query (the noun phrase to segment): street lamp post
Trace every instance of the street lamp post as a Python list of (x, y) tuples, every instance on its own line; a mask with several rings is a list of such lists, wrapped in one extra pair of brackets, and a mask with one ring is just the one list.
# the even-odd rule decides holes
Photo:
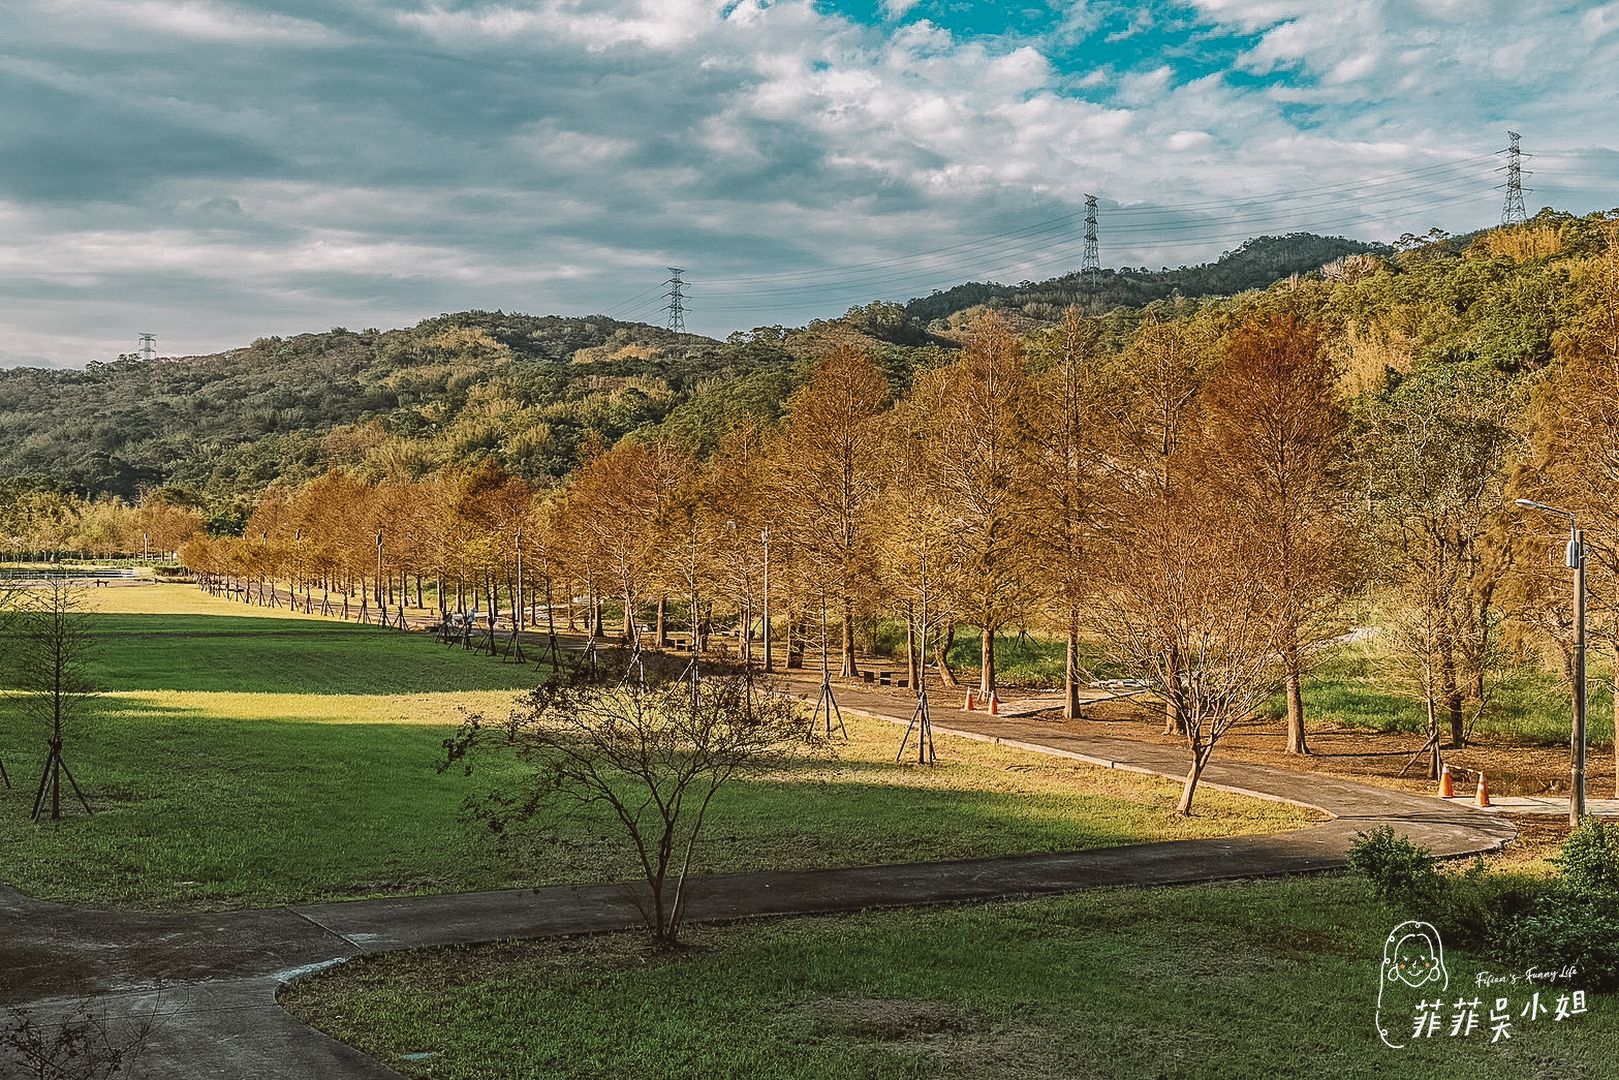
[(1516, 499), (1518, 507), (1537, 510), (1566, 518), (1569, 523), (1570, 532), (1566, 550), (1566, 564), (1573, 574), (1574, 597), (1573, 718), (1571, 732), (1571, 781), (1569, 821), (1576, 828), (1586, 812), (1585, 782), (1587, 686), (1586, 673), (1586, 562), (1583, 538), (1574, 513), (1527, 499)]
[(770, 533), (768, 527), (761, 530), (761, 538), (763, 546), (762, 603), (763, 626), (762, 633), (763, 669), (768, 672), (773, 670), (771, 638), (770, 591), (769, 579), (770, 561)]

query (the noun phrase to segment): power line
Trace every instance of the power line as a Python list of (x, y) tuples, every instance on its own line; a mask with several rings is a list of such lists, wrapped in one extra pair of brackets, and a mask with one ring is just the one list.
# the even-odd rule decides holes
[(1097, 208), (1098, 200), (1096, 195), (1085, 193), (1085, 230), (1084, 235), (1085, 245), (1081, 268), (1082, 280), (1089, 286), (1093, 288), (1099, 285), (1100, 271)]
[[(1131, 237), (1131, 246), (1150, 246), (1156, 249), (1201, 246), (1209, 243), (1252, 238), (1249, 222), (1296, 231), (1330, 229), (1376, 221), (1382, 217), (1417, 212), (1477, 198), (1484, 185), (1476, 183), (1463, 189), (1444, 184), (1411, 189), (1378, 205), (1326, 220), (1320, 216), (1288, 215), (1298, 220), (1279, 222), (1274, 215), (1225, 218), (1218, 222), (1201, 222), (1175, 230), (1160, 226), (1139, 230), (1147, 235)], [(830, 282), (792, 283), (741, 289), (716, 288), (712, 295), (734, 298), (746, 297), (801, 296), (830, 290), (843, 293), (853, 288), (876, 290), (887, 284), (900, 284), (942, 272), (954, 277), (1020, 265), (1023, 254), (1067, 252), (1069, 258), (1081, 253), (1073, 249), (1084, 241), (1069, 234), (1055, 236), (1044, 233), (1005, 243), (996, 248), (974, 253), (970, 260), (920, 260), (897, 270), (852, 273)], [(1110, 226), (1110, 234), (1132, 231), (1130, 226)]]
[(683, 288), (685, 283), (682, 279), (683, 269), (668, 267), (671, 277), (663, 283), (667, 288), (668, 329), (677, 333), (685, 333), (684, 300)]
[[(706, 280), (700, 296), (713, 296), (719, 303), (702, 302), (705, 311), (743, 312), (799, 304), (831, 304), (837, 296), (857, 302), (886, 294), (916, 296), (972, 278), (991, 281), (1002, 271), (1023, 273), (1026, 281), (1034, 269), (1080, 261), (1080, 275), (1100, 274), (1099, 242), (1095, 235), (1100, 200), (1087, 193), (1084, 211), (1056, 216), (991, 235), (918, 253), (828, 267)], [(1175, 249), (1253, 238), (1255, 228), (1266, 233), (1327, 230), (1380, 221), (1473, 201), (1484, 187), (1489, 172), (1476, 168), (1495, 154), (1438, 163), (1346, 184), (1332, 184), (1267, 195), (1165, 206), (1109, 208), (1110, 234), (1126, 248)], [(632, 322), (663, 309), (670, 327), (684, 329), (688, 292), (682, 269), (670, 267), (670, 278), (655, 290), (642, 290), (608, 312)], [(1072, 227), (1083, 217), (1084, 237), (1076, 237)]]
[(1502, 225), (1523, 224), (1527, 219), (1523, 195), (1525, 190), (1522, 185), (1523, 172), (1521, 164), (1522, 155), (1519, 132), (1508, 130), (1509, 144), (1505, 150), (1497, 152), (1507, 154), (1507, 163), (1496, 170), (1506, 172), (1505, 193), (1501, 216)]
[[(833, 307), (845, 299), (853, 302), (885, 296), (922, 296), (931, 290), (964, 283), (970, 271), (940, 267), (936, 275), (892, 275), (879, 279), (802, 287), (715, 293), (716, 302), (704, 302), (705, 312), (744, 312), (799, 303), (818, 303)], [(1026, 275), (1041, 269), (1073, 264), (1080, 241), (1070, 240), (1065, 243), (1041, 245), (1009, 252), (1009, 258), (981, 271), (981, 280), (995, 277), (1001, 271), (1016, 271)], [(1475, 187), (1467, 191), (1414, 201), (1402, 207), (1363, 211), (1332, 220), (1298, 223), (1301, 228), (1329, 229), (1373, 222), (1391, 212), (1413, 214), (1474, 203), (1483, 187)], [(1250, 231), (1231, 231), (1184, 235), (1178, 240), (1154, 243), (1154, 249), (1203, 248), (1213, 243), (1252, 239)], [(746, 295), (760, 297), (755, 300), (740, 300)], [(738, 303), (724, 303), (728, 299), (738, 299)]]
[[(1269, 195), (1194, 202), (1161, 207), (1109, 207), (1110, 218), (1125, 218), (1133, 229), (1152, 227), (1140, 219), (1184, 215), (1190, 212), (1216, 213), (1225, 209), (1258, 210), (1270, 205), (1322, 203), (1330, 206), (1342, 201), (1345, 196), (1384, 186), (1405, 189), (1412, 180), (1454, 182), (1464, 175), (1444, 177), (1435, 174), (1468, 170), (1492, 160), (1494, 155), (1481, 155), (1348, 183), (1301, 189)], [(863, 262), (814, 269), (707, 279), (712, 284), (739, 284), (846, 275), (850, 272), (912, 263), (925, 257), (949, 257), (1003, 241), (1064, 230), (1083, 219), (1083, 209), (955, 245)], [(1110, 235), (1119, 227), (1110, 226)]]
[(143, 360), (152, 361), (156, 356), (156, 336), (152, 333), (141, 333), (140, 338), (140, 354)]

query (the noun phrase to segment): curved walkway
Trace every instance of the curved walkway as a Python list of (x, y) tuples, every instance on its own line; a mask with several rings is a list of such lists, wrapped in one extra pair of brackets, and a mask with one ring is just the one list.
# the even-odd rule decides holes
[[(626, 885), (595, 885), (440, 896), (396, 898), (211, 914), (152, 914), (99, 911), (36, 901), (0, 885), (0, 1005), (27, 1005), (44, 1018), (88, 997), (111, 1016), (138, 1016), (152, 1008), (153, 988), (162, 984), (162, 1026), (127, 1076), (299, 1080), (395, 1077), (395, 1073), (354, 1050), (304, 1026), (275, 1003), (278, 988), (302, 974), (372, 951), (621, 929), (639, 925), (636, 888)], [(1331, 816), (1323, 823), (1285, 834), (1142, 844), (1069, 853), (707, 877), (688, 882), (689, 919), (705, 921), (1054, 894), (1115, 885), (1164, 885), (1307, 872), (1340, 867), (1356, 833), (1386, 822), (1443, 856), (1497, 850), (1516, 833), (1510, 822), (1472, 808), (1359, 783), (1216, 759), (1204, 774), (1209, 786), (1311, 806)], [(1185, 767), (1176, 749), (1119, 738), (1079, 737), (1050, 722), (934, 707), (935, 730), (1180, 779)], [(903, 700), (850, 688), (838, 692), (843, 707), (899, 723), (910, 715)]]

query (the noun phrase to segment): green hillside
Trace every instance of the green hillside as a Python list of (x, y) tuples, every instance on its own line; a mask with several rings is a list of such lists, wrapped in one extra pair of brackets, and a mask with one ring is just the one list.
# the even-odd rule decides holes
[(527, 475), (561, 474), (573, 464), (581, 440), (594, 433), (609, 441), (642, 424), (660, 420), (704, 383), (722, 373), (735, 375), (782, 360), (778, 349), (721, 345), (708, 339), (600, 318), (535, 317), (494, 312), (470, 312), (433, 318), (405, 330), (331, 331), (255, 341), (251, 346), (215, 355), (146, 361), (131, 356), (77, 370), (13, 369), (0, 374), (0, 471), (87, 493), (132, 494), (146, 485), (171, 485), (217, 493), (253, 491), (272, 479), (340, 464), (425, 465), (498, 451)]
[(1399, 251), (1371, 251), (1358, 242), (1301, 235), (1253, 240), (1216, 263), (1178, 271), (1107, 271), (1098, 290), (1087, 294), (1074, 276), (1016, 286), (965, 285), (906, 306), (878, 302), (800, 329), (765, 327), (717, 340), (599, 317), (571, 318), (474, 311), (432, 318), (408, 329), (328, 332), (270, 339), (217, 355), (146, 361), (132, 356), (78, 370), (0, 370), (0, 481), (88, 495), (134, 496), (155, 487), (169, 487), (175, 502), (213, 506), (255, 493), (277, 477), (296, 482), (334, 467), (350, 467), (364, 478), (413, 477), (493, 457), (515, 475), (538, 481), (564, 476), (591, 442), (610, 444), (630, 432), (657, 424), (705, 453), (743, 417), (774, 420), (788, 395), (835, 340), (857, 335), (902, 393), (915, 369), (942, 361), (971, 312), (987, 306), (1007, 312), (1022, 333), (1052, 323), (1068, 304), (1105, 312), (1103, 331), (1120, 346), (1153, 304), (1181, 314), (1198, 307), (1243, 305), (1242, 293), (1304, 275), (1349, 376), (1360, 388), (1428, 366), (1477, 363), (1504, 373), (1533, 371), (1551, 359), (1557, 334), (1570, 334), (1580, 317), (1568, 289), (1570, 259), (1602, 250), (1610, 218), (1543, 211), (1527, 229), (1403, 242)]

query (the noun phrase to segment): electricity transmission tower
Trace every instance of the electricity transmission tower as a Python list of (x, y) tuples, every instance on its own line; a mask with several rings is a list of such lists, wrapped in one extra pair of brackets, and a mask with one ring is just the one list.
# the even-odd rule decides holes
[(143, 360), (153, 360), (156, 355), (156, 336), (152, 333), (141, 333), (140, 338), (140, 354)]
[(668, 315), (667, 328), (678, 333), (685, 333), (684, 282), (682, 278), (683, 269), (679, 268), (669, 267), (670, 279), (663, 283), (669, 289), (666, 295)]
[(1520, 133), (1509, 130), (1509, 147), (1499, 152), (1507, 154), (1507, 163), (1495, 171), (1506, 173), (1505, 194), (1501, 219), (1503, 225), (1523, 224), (1527, 217), (1523, 196), (1525, 191), (1522, 185), (1522, 179), (1525, 174), (1521, 167), (1521, 159), (1524, 155), (1520, 148)]
[(1085, 197), (1085, 243), (1081, 271), (1082, 282), (1094, 289), (1099, 283), (1100, 271), (1097, 210), (1098, 197), (1087, 193)]

